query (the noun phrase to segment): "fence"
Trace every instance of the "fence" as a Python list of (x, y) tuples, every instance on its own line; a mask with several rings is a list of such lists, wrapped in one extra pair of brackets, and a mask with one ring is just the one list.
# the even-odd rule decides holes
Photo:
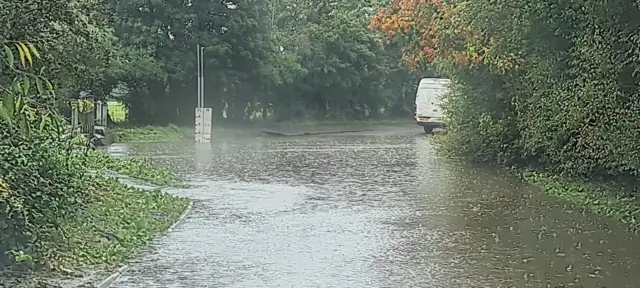
[(108, 117), (108, 105), (104, 102), (99, 100), (95, 101), (92, 96), (86, 96), (79, 99), (71, 100), (71, 127), (72, 131), (92, 137), (98, 132), (104, 136), (107, 125)]

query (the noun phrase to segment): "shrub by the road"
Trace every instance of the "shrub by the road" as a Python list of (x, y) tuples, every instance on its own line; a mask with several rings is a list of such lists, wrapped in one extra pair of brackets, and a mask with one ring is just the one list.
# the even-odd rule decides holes
[[(482, 1), (434, 1), (393, 1), (388, 9), (382, 9), (372, 20), (371, 27), (385, 33), (389, 40), (396, 40), (405, 47), (405, 59), (410, 66), (436, 68), (440, 74), (453, 80), (452, 90), (445, 98), (444, 109), (448, 118), (448, 134), (442, 138), (442, 150), (475, 161), (540, 171), (563, 176), (563, 185), (553, 185), (557, 191), (562, 186), (578, 191), (594, 189), (570, 183), (609, 181), (626, 188), (626, 197), (638, 195), (640, 167), (640, 66), (638, 49), (640, 9), (635, 1), (608, 1), (551, 2), (538, 0), (508, 2)], [(576, 193), (552, 193), (564, 198), (579, 199)], [(609, 194), (613, 199), (620, 196)]]
[[(178, 178), (167, 170), (154, 168), (148, 162), (140, 160), (118, 160), (97, 152), (90, 152), (86, 140), (80, 136), (68, 135), (65, 122), (51, 104), (56, 97), (50, 84), (45, 78), (28, 72), (38, 53), (33, 46), (22, 43), (15, 44), (7, 42), (3, 44), (5, 60), (2, 68), (15, 75), (13, 82), (6, 85), (0, 83), (0, 179), (0, 280), (5, 279), (7, 271), (43, 269), (50, 271), (70, 273), (89, 265), (101, 265), (112, 266), (119, 264), (150, 241), (158, 233), (166, 230), (186, 208), (189, 200), (175, 197), (160, 191), (145, 191), (127, 186), (104, 176), (104, 170), (109, 168), (130, 176), (137, 176), (161, 185), (176, 185), (180, 183)], [(18, 62), (20, 66), (8, 65)], [(0, 281), (0, 286), (6, 285)]]

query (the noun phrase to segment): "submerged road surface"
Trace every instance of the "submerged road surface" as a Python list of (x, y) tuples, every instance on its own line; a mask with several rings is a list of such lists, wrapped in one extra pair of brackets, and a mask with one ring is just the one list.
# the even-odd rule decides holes
[(455, 164), (436, 156), (431, 140), (414, 129), (403, 133), (372, 132), (308, 137), (262, 138), (219, 140), (204, 147), (193, 144), (141, 144), (129, 147), (132, 153), (153, 157), (158, 164), (171, 166), (188, 177), (195, 188), (171, 192), (192, 198), (195, 202), (192, 212), (172, 233), (163, 238), (135, 261), (129, 271), (110, 287), (342, 287), (349, 288), (368, 287), (638, 287), (640, 280), (640, 240), (614, 221), (583, 213), (518, 182), (486, 169)]

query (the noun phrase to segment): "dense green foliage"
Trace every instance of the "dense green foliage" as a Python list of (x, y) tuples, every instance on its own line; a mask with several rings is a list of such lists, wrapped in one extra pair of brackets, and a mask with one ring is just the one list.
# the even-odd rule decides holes
[[(449, 132), (445, 139), (451, 152), (468, 156), (471, 160), (547, 170), (576, 178), (630, 180), (637, 179), (640, 168), (640, 141), (640, 122), (638, 40), (637, 32), (640, 25), (640, 11), (636, 1), (578, 1), (560, 2), (537, 0), (515, 1), (421, 1), (415, 2), (396, 0), (396, 9), (376, 18), (379, 29), (397, 39), (416, 39), (414, 35), (421, 35), (420, 41), (413, 41), (406, 50), (417, 51), (443, 74), (453, 79), (456, 84), (446, 100), (446, 112), (449, 117)], [(421, 11), (404, 15), (431, 15), (422, 22), (418, 18), (392, 22), (400, 16), (398, 11)]]
[(502, 53), (517, 55), (518, 67), (502, 73), (490, 72), (483, 67), (450, 71), (459, 84), (449, 98), (448, 111), (453, 127), (451, 138), (457, 145), (478, 160), (515, 165), (525, 163), (571, 176), (607, 179), (635, 179), (640, 169), (639, 145), (637, 140), (640, 135), (640, 103), (638, 99), (638, 54), (635, 48), (638, 44), (637, 30), (640, 24), (637, 3), (630, 1), (612, 1), (605, 4), (596, 1), (557, 3), (542, 1), (526, 1), (513, 5), (485, 5), (468, 3), (466, 16), (486, 21), (474, 21), (475, 28), (497, 39), (495, 49)]
[[(160, 191), (144, 191), (132, 188), (104, 176), (108, 170), (139, 177), (159, 185), (181, 185), (180, 181), (166, 169), (152, 168), (147, 161), (132, 159), (115, 159), (98, 152), (92, 152), (86, 139), (70, 134), (66, 127), (66, 122), (58, 113), (56, 107), (57, 98), (52, 85), (43, 75), (47, 69), (38, 69), (39, 59), (47, 59), (30, 42), (1, 41), (0, 45), (4, 53), (0, 63), (5, 81), (0, 82), (0, 234), (0, 270), (43, 267), (58, 271), (67, 271), (85, 264), (117, 264), (150, 241), (159, 232), (164, 230), (175, 221), (186, 207), (188, 200), (174, 197)], [(135, 228), (129, 223), (138, 223)]]
[[(0, 5), (0, 40), (3, 44), (7, 41), (22, 41), (33, 44), (41, 50), (47, 52), (42, 55), (43, 61), (35, 63), (36, 67), (33, 71), (39, 71), (43, 67), (45, 73), (54, 84), (58, 94), (75, 96), (80, 90), (89, 90), (99, 95), (104, 94), (105, 83), (111, 75), (112, 67), (117, 67), (121, 60), (116, 39), (109, 21), (105, 21), (110, 13), (103, 1), (51, 1), (39, 0), (13, 1), (1, 0)], [(0, 85), (4, 85), (13, 75), (3, 68), (0, 72)]]

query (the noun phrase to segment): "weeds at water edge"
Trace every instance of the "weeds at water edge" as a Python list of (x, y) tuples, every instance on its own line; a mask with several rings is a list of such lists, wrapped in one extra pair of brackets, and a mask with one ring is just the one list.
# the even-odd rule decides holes
[[(640, 231), (640, 200), (622, 189), (608, 185), (574, 180), (547, 173), (517, 169), (510, 170), (503, 167), (511, 174), (518, 176), (524, 181), (540, 188), (546, 193), (550, 195), (573, 204), (589, 212), (608, 217), (611, 217), (628, 225), (630, 229), (637, 232)], [(463, 161), (470, 157), (460, 157), (460, 151), (455, 151), (447, 141), (451, 141), (444, 135), (434, 135), (432, 141), (437, 147), (438, 155)]]
[(107, 268), (115, 268), (130, 258), (142, 248), (146, 246), (155, 238), (157, 234), (166, 231), (180, 216), (185, 210), (189, 202), (186, 198), (172, 196), (159, 190), (147, 191), (130, 187), (121, 183), (116, 179), (103, 178), (98, 188), (92, 196), (92, 200), (84, 211), (63, 226), (67, 233), (70, 250), (57, 256), (66, 264), (71, 267), (103, 266)]
[(526, 181), (541, 188), (547, 193), (581, 207), (590, 212), (609, 217), (612, 217), (630, 226), (632, 230), (637, 231), (640, 227), (640, 201), (635, 197), (629, 196), (620, 189), (599, 184), (574, 181), (557, 176), (536, 172), (520, 172), (521, 177)]
[(185, 139), (193, 139), (195, 131), (193, 127), (182, 127), (174, 125), (170, 125), (166, 126), (155, 126), (133, 127), (128, 128), (124, 127), (111, 128), (110, 132), (113, 136), (115, 142), (125, 143), (126, 142), (145, 142), (168, 141), (179, 141)]
[[(7, 271), (0, 273), (0, 287), (61, 287), (55, 279), (82, 276), (87, 269), (111, 269), (119, 266), (136, 255), (136, 253), (148, 245), (160, 233), (165, 233), (187, 208), (190, 199), (171, 195), (158, 189), (149, 191), (135, 188), (122, 183), (118, 180), (97, 174), (86, 178), (86, 188), (81, 210), (61, 223), (60, 227), (55, 229), (63, 232), (64, 238), (52, 241), (34, 241), (34, 248), (38, 253), (38, 259), (29, 257), (22, 263), (17, 264), (15, 272)], [(103, 165), (133, 177), (151, 179), (157, 184), (169, 184), (176, 185), (179, 178), (166, 169), (153, 167), (147, 162), (137, 159), (116, 159), (97, 152), (87, 157), (91, 160), (90, 167)], [(38, 265), (33, 260), (46, 265), (44, 270), (36, 269)], [(55, 228), (40, 227), (40, 234), (43, 230)], [(143, 175), (135, 174), (139, 171), (145, 171)]]
[(157, 167), (152, 165), (148, 160), (141, 158), (118, 158), (112, 157), (101, 151), (93, 151), (87, 155), (89, 160), (87, 164), (90, 169), (101, 171), (110, 170), (118, 173), (124, 175), (140, 179), (155, 185), (166, 187), (186, 187), (182, 179), (174, 174), (170, 169), (163, 167)]
[(96, 189), (90, 192), (90, 200), (85, 209), (60, 227), (66, 234), (65, 240), (60, 242), (49, 242), (37, 243), (40, 251), (45, 251), (46, 259), (51, 268), (43, 271), (26, 271), (18, 273), (8, 273), (0, 278), (0, 287), (32, 288), (37, 287), (57, 288), (66, 286), (58, 283), (63, 278), (83, 277), (84, 271), (98, 269), (111, 270), (131, 259), (141, 250), (151, 243), (159, 233), (165, 233), (170, 226), (177, 221), (188, 205), (189, 199), (173, 196), (159, 190), (147, 191), (130, 187), (115, 179), (96, 176)]

